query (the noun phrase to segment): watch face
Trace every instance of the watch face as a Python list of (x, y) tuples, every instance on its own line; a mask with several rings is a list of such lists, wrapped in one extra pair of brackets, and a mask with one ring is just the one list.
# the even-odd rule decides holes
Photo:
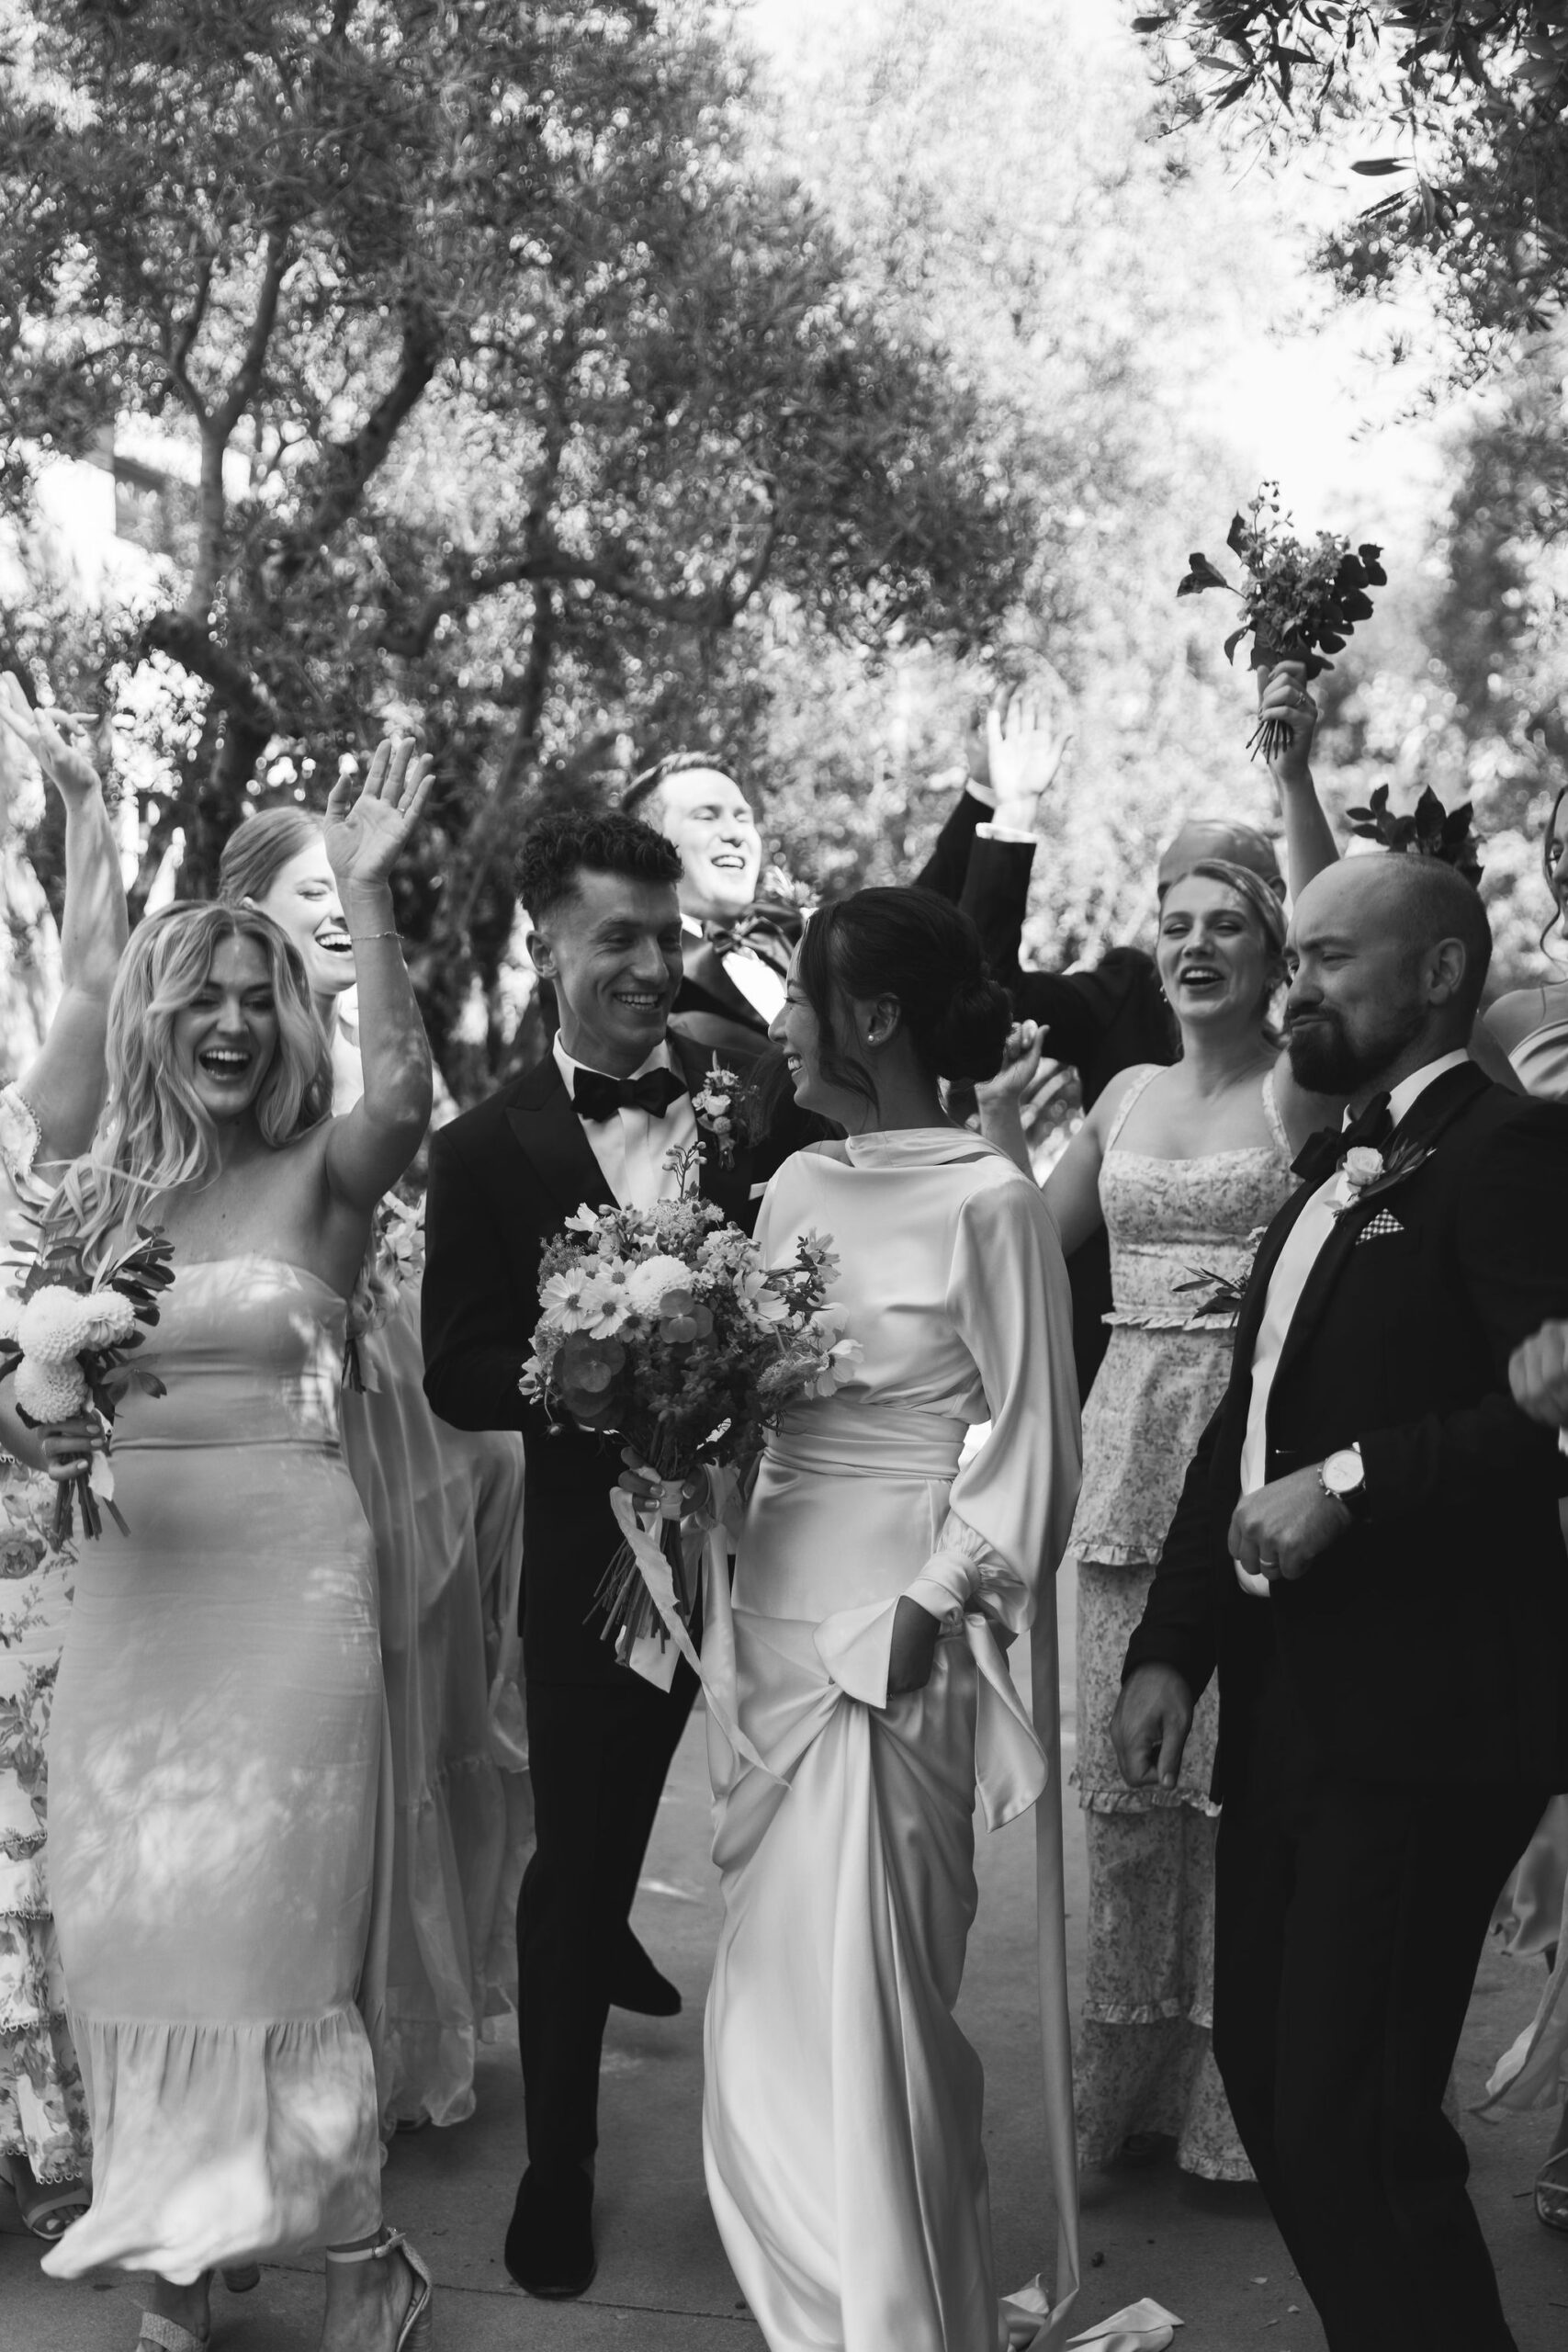
[(1340, 1450), (1330, 1455), (1325, 1464), (1325, 1481), (1333, 1492), (1340, 1495), (1359, 1489), (1364, 1482), (1364, 1469), (1359, 1457), (1351, 1450)]

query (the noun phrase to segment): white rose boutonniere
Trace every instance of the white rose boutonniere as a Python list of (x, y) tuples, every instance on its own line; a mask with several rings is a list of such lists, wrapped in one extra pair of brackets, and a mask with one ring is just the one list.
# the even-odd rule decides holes
[(1412, 1138), (1393, 1143), (1386, 1154), (1371, 1147), (1355, 1147), (1344, 1158), (1332, 1209), (1336, 1219), (1410, 1179), (1432, 1156), (1433, 1147)]

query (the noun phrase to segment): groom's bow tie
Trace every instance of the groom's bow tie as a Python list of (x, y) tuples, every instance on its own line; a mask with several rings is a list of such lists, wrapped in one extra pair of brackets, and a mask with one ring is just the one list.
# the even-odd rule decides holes
[(1348, 1127), (1325, 1127), (1312, 1135), (1292, 1164), (1292, 1172), (1309, 1185), (1318, 1187), (1330, 1177), (1351, 1149), (1363, 1147), (1381, 1148), (1393, 1131), (1389, 1092), (1384, 1091), (1373, 1096), (1360, 1114)]
[(674, 1071), (657, 1068), (633, 1079), (619, 1079), (581, 1067), (573, 1071), (572, 1101), (579, 1116), (592, 1123), (609, 1120), (622, 1107), (637, 1108), (658, 1119), (665, 1116), (672, 1103), (689, 1091), (685, 1083)]

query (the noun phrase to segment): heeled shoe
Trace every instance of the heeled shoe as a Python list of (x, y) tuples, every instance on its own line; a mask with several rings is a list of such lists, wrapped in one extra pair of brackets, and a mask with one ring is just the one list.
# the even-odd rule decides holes
[(434, 2352), (434, 2283), (429, 2270), (401, 2232), (388, 2229), (374, 2245), (348, 2250), (327, 2249), (326, 2258), (329, 2264), (353, 2264), (374, 2260), (384, 2260), (400, 2251), (414, 2282), (414, 2290), (396, 2337), (393, 2352)]
[[(210, 2312), (207, 2335), (197, 2335), (179, 2323), (150, 2311), (141, 2313), (137, 2352), (209, 2352), (211, 2340)], [(210, 2273), (205, 2273), (202, 2278), (210, 2285)]]

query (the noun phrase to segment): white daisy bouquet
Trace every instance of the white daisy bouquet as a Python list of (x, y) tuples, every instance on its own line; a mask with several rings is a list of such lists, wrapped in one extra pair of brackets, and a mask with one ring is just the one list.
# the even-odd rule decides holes
[(49, 1427), (85, 1413), (96, 1414), (105, 1447), (94, 1450), (89, 1469), (57, 1486), (51, 1540), (57, 1550), (71, 1537), (77, 1509), (86, 1537), (101, 1536), (103, 1508), (124, 1534), (130, 1531), (113, 1500), (113, 1476), (107, 1455), (108, 1430), (118, 1403), (132, 1386), (162, 1396), (164, 1385), (131, 1361), (146, 1334), (140, 1327), (157, 1324), (157, 1296), (173, 1279), (172, 1250), (161, 1229), (138, 1227), (136, 1242), (95, 1272), (85, 1269), (79, 1243), (45, 1224), (39, 1249), (15, 1293), (0, 1295), (0, 1381), (12, 1377), (18, 1418), (28, 1427)]
[[(803, 1237), (792, 1264), (769, 1269), (749, 1238), (711, 1203), (689, 1194), (648, 1210), (581, 1208), (544, 1254), (540, 1273), (541, 1314), (519, 1386), (556, 1421), (618, 1434), (675, 1494), (701, 1465), (734, 1464), (760, 1448), (764, 1430), (796, 1400), (829, 1396), (850, 1377), (861, 1350), (843, 1337), (845, 1316), (825, 1295), (836, 1266), (824, 1238)], [(628, 1541), (617, 1553), (600, 1589), (607, 1638), (625, 1657), (638, 1640), (662, 1634), (656, 1605)], [(677, 1520), (667, 1514), (657, 1522), (685, 1625), (690, 1625), (698, 1600), (683, 1567)]]

